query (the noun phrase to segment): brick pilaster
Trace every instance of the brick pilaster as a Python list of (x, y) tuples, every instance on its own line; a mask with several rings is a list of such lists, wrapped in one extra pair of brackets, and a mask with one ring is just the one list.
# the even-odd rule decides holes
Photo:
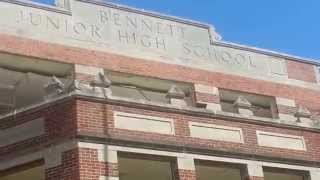
[(257, 177), (253, 176), (249, 176), (245, 179), (248, 180), (264, 180), (264, 177)]
[(177, 160), (177, 178), (180, 180), (196, 180), (196, 174), (194, 160), (193, 158), (183, 157), (178, 157)]
[[(79, 158), (78, 149), (74, 149), (62, 153), (61, 162), (61, 164), (57, 166), (53, 167), (46, 167), (45, 172), (45, 180), (80, 180), (79, 171)], [(50, 163), (51, 162), (46, 162), (46, 164)]]
[(247, 180), (264, 180), (264, 177), (262, 165), (257, 163), (250, 163), (248, 164), (247, 165), (247, 170), (245, 178)]
[(87, 148), (83, 147), (79, 149), (79, 160), (80, 164), (79, 168), (80, 180), (104, 180), (108, 179), (117, 180), (119, 179), (119, 173), (118, 166), (117, 151), (113, 151), (108, 149), (94, 148)]

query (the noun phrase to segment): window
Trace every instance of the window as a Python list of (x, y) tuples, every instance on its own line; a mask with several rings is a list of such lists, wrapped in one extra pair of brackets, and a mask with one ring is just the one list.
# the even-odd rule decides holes
[(212, 162), (206, 161), (196, 161), (196, 172), (197, 180), (242, 180), (242, 174), (244, 169), (242, 166), (238, 165), (229, 164)]
[(172, 85), (175, 85), (183, 91), (186, 95), (184, 99), (188, 105), (192, 105), (192, 99), (190, 95), (192, 87), (190, 84), (159, 79), (147, 77), (128, 74), (113, 72), (106, 72), (106, 77), (108, 77), (112, 83), (111, 87), (112, 95), (114, 96), (134, 99), (139, 100), (149, 101), (163, 103), (169, 103), (169, 99), (167, 96), (167, 94)]
[(307, 173), (302, 171), (298, 171), (283, 169), (268, 168), (264, 168), (264, 180), (307, 180)]
[[(58, 84), (53, 81), (53, 77), (56, 77), (56, 81), (61, 83), (63, 86), (59, 95), (62, 95), (68, 93), (68, 87), (70, 87), (73, 82), (72, 80), (73, 66), (69, 64), (59, 63), (48, 61), (34, 59), (30, 58), (17, 56), (13, 55), (4, 54), (0, 54), (0, 115), (12, 112), (16, 110), (22, 109), (45, 101), (47, 96), (51, 93), (55, 93), (58, 89), (55, 89)], [(50, 88), (45, 88), (47, 84), (51, 84)], [(53, 90), (50, 92), (48, 91)]]
[(35, 162), (24, 165), (17, 167), (12, 168), (8, 170), (2, 171), (0, 171), (0, 180), (44, 180), (45, 178), (45, 172), (43, 164), (43, 162), (37, 162), (39, 161)]
[(132, 154), (121, 154), (120, 152), (119, 159), (119, 176), (120, 180), (174, 180), (174, 177), (173, 168), (175, 164), (175, 161), (165, 157), (150, 156), (146, 155)]
[(275, 100), (275, 98), (273, 97), (261, 95), (248, 93), (237, 91), (221, 89), (219, 91), (222, 111), (234, 113), (238, 113), (238, 108), (235, 107), (234, 104), (238, 97), (242, 96), (243, 97), (251, 103), (251, 105), (250, 109), (253, 113), (255, 116), (271, 118), (276, 118), (277, 116), (277, 110)]

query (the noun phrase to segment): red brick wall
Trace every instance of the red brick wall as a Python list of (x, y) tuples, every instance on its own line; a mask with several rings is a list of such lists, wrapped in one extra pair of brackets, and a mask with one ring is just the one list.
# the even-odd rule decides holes
[(77, 131), (79, 132), (83, 132), (93, 134), (106, 134), (108, 130), (108, 125), (106, 124), (110, 123), (108, 120), (108, 106), (104, 104), (100, 103), (94, 103), (87, 101), (76, 101), (77, 117), (77, 124), (78, 128)]
[(294, 79), (300, 80), (308, 82), (317, 82), (316, 75), (314, 70), (314, 66), (313, 65), (300, 62), (296, 61), (287, 61), (287, 65), (288, 73), (289, 78)]
[(62, 158), (62, 164), (56, 167), (55, 167), (48, 169), (45, 170), (45, 180), (80, 180), (79, 171), (79, 151), (78, 149), (74, 149), (74, 150), (67, 151), (63, 153)]
[(118, 168), (118, 164), (114, 163), (109, 163), (99, 162), (98, 159), (98, 151), (93, 149), (81, 148), (79, 150), (79, 156), (80, 162), (79, 160), (80, 168), (80, 174), (81, 180), (98, 180), (100, 176), (107, 176), (118, 177), (119, 175)]
[(252, 177), (247, 177), (246, 180), (264, 180), (264, 178), (262, 177), (258, 177), (250, 176)]
[(193, 170), (188, 170), (178, 169), (177, 171), (177, 175), (179, 180), (196, 180), (196, 172)]
[[(82, 108), (78, 113), (78, 124), (86, 124), (86, 126), (79, 125), (79, 129), (78, 132), (86, 134), (95, 134), (101, 136), (101, 133), (107, 134), (112, 138), (131, 141), (175, 145), (188, 147), (205, 149), (236, 153), (244, 153), (250, 155), (256, 155), (272, 157), (289, 158), (298, 160), (319, 161), (320, 159), (320, 144), (317, 142), (320, 137), (319, 133), (302, 130), (296, 130), (284, 128), (279, 128), (268, 125), (260, 125), (252, 123), (240, 122), (231, 122), (227, 120), (207, 118), (180, 114), (161, 112), (120, 106), (108, 105), (104, 105), (97, 103), (78, 100), (77, 103), (77, 109)], [(155, 116), (174, 119), (175, 131), (176, 135), (162, 135), (154, 133), (149, 133), (125, 130), (121, 129), (115, 129), (113, 119), (113, 111), (117, 111)], [(188, 121), (207, 123), (242, 128), (244, 136), (245, 142), (244, 144), (219, 141), (207, 140), (189, 137), (190, 132), (188, 126)], [(304, 137), (307, 147), (307, 152), (303, 151), (291, 150), (275, 148), (263, 147), (257, 145), (256, 130), (300, 136)], [(88, 114), (95, 114), (100, 112), (101, 114), (97, 116), (90, 116), (84, 117)], [(93, 123), (89, 123), (91, 118), (94, 118)]]

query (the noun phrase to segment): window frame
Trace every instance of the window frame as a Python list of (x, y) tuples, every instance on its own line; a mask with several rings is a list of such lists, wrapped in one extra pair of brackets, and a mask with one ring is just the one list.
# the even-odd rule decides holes
[(281, 168), (269, 167), (265, 167), (264, 165), (263, 169), (264, 175), (266, 171), (271, 173), (275, 173), (284, 174), (293, 175), (302, 176), (302, 180), (308, 180), (310, 175), (309, 174), (307, 171), (299, 170), (289, 169)]
[[(246, 97), (250, 96), (254, 96), (264, 98), (268, 100), (270, 100), (270, 102), (269, 106), (262, 105), (258, 105), (260, 104), (256, 102), (250, 102), (252, 105), (251, 110), (254, 114), (254, 116), (264, 118), (271, 118), (273, 119), (278, 118), (278, 111), (276, 103), (276, 100), (274, 96), (270, 96), (261, 94), (259, 94), (248, 92), (236, 90), (219, 88), (219, 94), (222, 111), (224, 111), (224, 110), (223, 104), (227, 104), (232, 105), (234, 101), (223, 99), (224, 93), (233, 93), (237, 95)], [(270, 117), (268, 116), (257, 116), (254, 110), (252, 109), (260, 109), (258, 108), (267, 109), (271, 112)], [(224, 112), (235, 113), (237, 114), (236, 109), (231, 110), (233, 111), (226, 111)]]
[[(168, 156), (165, 156), (153, 154), (146, 154), (133, 152), (129, 152), (119, 151), (117, 154), (118, 161), (122, 158), (126, 159), (139, 160), (143, 160), (159, 162), (167, 162), (170, 164), (170, 168), (171, 176), (172, 180), (178, 180), (177, 173), (176, 175), (177, 162), (176, 158)], [(121, 165), (119, 161), (118, 165), (119, 175), (121, 171)]]
[[(142, 100), (150, 102), (159, 103), (170, 104), (170, 99), (167, 97), (161, 101), (154, 101), (149, 95), (153, 93), (161, 95), (166, 96), (169, 90), (172, 85), (175, 85), (182, 88), (186, 96), (185, 96), (184, 100), (187, 104), (189, 106), (195, 106), (195, 103), (192, 95), (193, 91), (193, 87), (191, 83), (184, 82), (171, 80), (167, 79), (162, 79), (154, 77), (150, 77), (142, 75), (128, 73), (124, 73), (115, 71), (111, 71), (105, 70), (105, 74), (108, 78), (112, 82), (110, 87), (112, 96), (121, 98), (138, 99), (136, 98), (116, 95), (116, 93), (112, 93), (112, 89), (113, 87), (117, 88), (121, 88), (125, 89), (126, 88), (135, 91), (143, 96)], [(151, 84), (146, 85), (142, 85), (141, 82), (137, 84), (136, 80), (140, 80), (138, 82), (142, 80), (145, 80), (157, 82), (165, 86), (161, 87), (153, 87), (149, 85)], [(119, 81), (119, 78), (121, 78), (125, 79), (123, 82)], [(133, 79), (131, 83), (127, 81), (131, 81), (131, 77)], [(126, 79), (126, 77), (130, 77), (128, 78)], [(147, 93), (149, 92), (150, 94)]]
[[(31, 161), (33, 162), (28, 162), (24, 164), (12, 167), (12, 168), (7, 169), (3, 171), (0, 171), (0, 180), (8, 176), (13, 175), (17, 173), (19, 173), (35, 168), (40, 167), (44, 167), (45, 163), (44, 159), (38, 159), (40, 160)], [(45, 173), (45, 171), (42, 172)], [(46, 175), (44, 174), (43, 174), (44, 176)]]
[[(203, 166), (223, 168), (226, 167), (226, 168), (237, 169), (240, 171), (240, 176), (241, 180), (245, 180), (246, 178), (246, 174), (247, 170), (246, 169), (246, 165), (242, 164), (235, 163), (229, 162), (221, 162), (208, 160), (196, 159), (194, 161), (196, 174), (200, 174), (201, 173), (197, 172), (197, 166), (201, 165)], [(197, 177), (198, 179), (198, 176)]]

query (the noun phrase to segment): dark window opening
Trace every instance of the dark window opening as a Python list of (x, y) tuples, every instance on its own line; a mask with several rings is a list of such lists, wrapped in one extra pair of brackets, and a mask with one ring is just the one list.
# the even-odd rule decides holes
[(220, 163), (216, 162), (202, 161), (197, 161), (195, 162), (196, 166), (196, 172), (197, 180), (243, 180), (243, 174), (245, 169), (243, 166), (235, 164)]
[[(57, 97), (69, 93), (73, 80), (73, 66), (69, 64), (55, 62), (35, 59), (32, 58), (6, 54), (0, 54), (0, 115), (11, 113), (17, 111), (42, 103), (51, 98)], [(50, 84), (51, 84), (50, 88), (45, 88)], [(53, 82), (55, 78), (57, 82)], [(56, 83), (59, 81), (60, 85)], [(57, 93), (59, 89), (61, 92)]]
[(286, 169), (282, 169), (272, 168), (265, 167), (263, 168), (264, 172), (264, 180), (307, 180), (308, 174), (307, 172), (301, 171), (290, 170)]
[(150, 180), (148, 179), (157, 180), (174, 180), (175, 178), (174, 171), (176, 163), (174, 160), (169, 158), (163, 157), (145, 155), (135, 154), (124, 154), (120, 153), (119, 158), (119, 176), (120, 180)]
[(277, 118), (277, 111), (275, 99), (274, 97), (243, 92), (221, 89), (219, 91), (222, 111), (234, 113), (238, 113), (238, 109), (234, 106), (234, 102), (236, 101), (239, 96), (241, 96), (248, 100), (251, 104), (250, 110), (253, 112), (254, 116), (270, 118)]
[(172, 85), (175, 85), (182, 90), (185, 94), (184, 100), (186, 101), (187, 105), (192, 106), (193, 102), (191, 97), (191, 93), (192, 85), (187, 83), (178, 82), (167, 80), (160, 79), (141, 76), (127, 74), (114, 72), (105, 72), (106, 76), (110, 79), (112, 83), (111, 87), (112, 95), (114, 96), (127, 98), (154, 102), (165, 103), (167, 104), (170, 103), (169, 99), (167, 96), (167, 94)]
[(42, 160), (38, 160), (40, 161), (37, 161), (22, 165), (8, 169), (9, 170), (0, 171), (0, 180), (44, 180), (45, 178), (45, 174), (44, 161)]

